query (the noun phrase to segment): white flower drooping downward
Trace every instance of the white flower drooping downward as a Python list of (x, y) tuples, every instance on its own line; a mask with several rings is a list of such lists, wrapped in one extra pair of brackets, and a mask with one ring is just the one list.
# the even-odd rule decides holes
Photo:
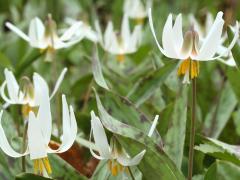
[(29, 43), (32, 47), (41, 49), (42, 50), (47, 50), (48, 55), (49, 54), (53, 53), (56, 49), (66, 48), (80, 41), (83, 37), (81, 36), (75, 36), (75, 34), (78, 29), (81, 25), (82, 24), (78, 22), (74, 23), (69, 29), (67, 29), (59, 38), (57, 30), (57, 26), (55, 22), (52, 18), (50, 14), (49, 13), (47, 20), (45, 24), (37, 17), (31, 20), (29, 27), (28, 34), (29, 35), (27, 35), (15, 26), (9, 22), (5, 23), (7, 27), (18, 35), (23, 39)]
[(239, 36), (239, 27), (237, 22), (236, 22), (234, 38), (228, 47), (220, 54), (218, 54), (218, 49), (222, 42), (221, 41), (222, 34), (224, 22), (223, 18), (223, 13), (219, 11), (213, 24), (208, 32), (207, 36), (203, 38), (202, 43), (199, 39), (199, 32), (193, 27), (188, 31), (186, 32), (184, 38), (182, 31), (182, 18), (181, 14), (178, 15), (173, 25), (172, 14), (169, 15), (163, 29), (162, 38), (162, 47), (159, 43), (156, 36), (153, 25), (151, 13), (151, 8), (149, 11), (149, 21), (151, 30), (157, 45), (160, 50), (166, 57), (180, 60), (180, 65), (178, 71), (178, 75), (184, 75), (183, 83), (190, 83), (189, 79), (195, 79), (199, 74), (199, 61), (209, 61), (217, 59), (224, 56), (230, 52), (237, 40)]
[[(55, 95), (67, 71), (67, 68), (64, 68), (61, 73), (55, 85), (53, 92), (50, 95), (49, 91), (49, 88), (46, 81), (37, 73), (34, 73), (33, 78), (33, 85), (29, 80), (25, 78), (27, 81), (26, 86), (23, 87), (23, 90), (21, 90), (19, 85), (14, 76), (12, 72), (7, 69), (4, 70), (5, 77), (6, 79), (2, 84), (0, 89), (1, 95), (4, 100), (7, 104), (18, 104), (27, 105), (31, 107), (39, 106), (40, 105), (41, 95), (45, 90), (49, 97), (50, 96), (50, 99)], [(5, 91), (6, 87), (8, 92), (6, 95)]]
[(130, 18), (136, 20), (137, 23), (142, 24), (144, 20), (147, 16), (148, 9), (151, 8), (152, 4), (152, 0), (146, 0), (146, 2), (145, 7), (141, 0), (125, 0), (124, 3), (124, 13), (128, 15), (129, 17)]
[(136, 52), (140, 43), (141, 37), (141, 26), (139, 25), (135, 26), (135, 27), (132, 33), (131, 32), (127, 15), (124, 15), (122, 22), (121, 31), (120, 33), (115, 33), (112, 21), (109, 21), (106, 29), (104, 35), (102, 34), (99, 22), (96, 22), (96, 29), (98, 34), (98, 38), (100, 42), (100, 43), (104, 50), (112, 54), (117, 55), (117, 59), (119, 62), (123, 62), (126, 54), (130, 54)]
[[(107, 137), (105, 133), (105, 131), (99, 117), (98, 118), (92, 110), (91, 115), (91, 125), (90, 140), (93, 133), (94, 140), (99, 153), (99, 155), (97, 155), (90, 147), (90, 151), (92, 155), (96, 158), (100, 160), (108, 160), (109, 170), (110, 170), (112, 175), (114, 176), (118, 175), (119, 172), (123, 172), (124, 170), (128, 171), (127, 170), (126, 168), (130, 166), (134, 166), (138, 165), (141, 161), (146, 151), (146, 150), (141, 151), (140, 153), (135, 156), (135, 157), (131, 158), (121, 146), (113, 136), (109, 145)], [(148, 136), (151, 137), (156, 127), (158, 120), (159, 115), (157, 115), (154, 120), (152, 125), (149, 131)]]
[[(0, 123), (0, 146), (3, 151), (8, 155), (16, 158), (28, 155), (30, 155), (30, 159), (34, 161), (34, 172), (44, 176), (48, 176), (52, 172), (50, 164), (47, 155), (49, 153), (61, 153), (67, 151), (71, 147), (75, 140), (77, 132), (77, 126), (75, 117), (72, 106), (68, 107), (65, 96), (62, 96), (62, 120), (63, 126), (62, 143), (58, 149), (56, 150), (51, 149), (48, 145), (50, 141), (52, 128), (52, 120), (50, 106), (50, 102), (47, 93), (42, 93), (40, 105), (37, 113), (36, 114), (32, 111), (30, 111), (29, 116), (27, 135), (28, 139), (27, 150), (23, 153), (19, 153), (14, 150), (10, 145), (7, 139), (2, 126)], [(1, 123), (3, 111), (0, 111), (0, 121)]]

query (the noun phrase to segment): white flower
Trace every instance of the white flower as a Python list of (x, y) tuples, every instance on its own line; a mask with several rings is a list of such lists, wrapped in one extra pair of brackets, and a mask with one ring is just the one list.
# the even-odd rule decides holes
[[(94, 140), (99, 153), (99, 155), (97, 155), (90, 147), (90, 151), (92, 155), (96, 158), (100, 160), (108, 160), (109, 166), (111, 172), (114, 176), (118, 174), (118, 172), (119, 172), (123, 171), (125, 167), (138, 165), (141, 161), (146, 151), (146, 150), (141, 151), (140, 153), (135, 156), (135, 157), (131, 158), (115, 139), (111, 139), (111, 144), (109, 145), (107, 137), (105, 133), (105, 131), (99, 117), (98, 118), (92, 110), (91, 115), (91, 125), (90, 140), (93, 133)], [(149, 137), (151, 137), (156, 127), (158, 120), (158, 114), (155, 118), (148, 134)]]
[(182, 31), (182, 18), (181, 14), (178, 15), (173, 26), (172, 21), (172, 15), (170, 14), (164, 26), (162, 36), (162, 47), (158, 41), (154, 29), (151, 14), (151, 8), (149, 11), (149, 21), (152, 32), (158, 47), (160, 50), (166, 57), (181, 60), (181, 63), (177, 73), (180, 75), (184, 75), (184, 82), (189, 83), (189, 78), (193, 79), (197, 77), (199, 73), (199, 61), (208, 61), (217, 59), (222, 57), (229, 53), (232, 48), (236, 42), (239, 36), (238, 35), (239, 27), (237, 22), (235, 28), (236, 28), (234, 37), (232, 41), (229, 46), (221, 54), (217, 55), (219, 46), (221, 45), (221, 40), (224, 22), (223, 17), (222, 19), (223, 13), (219, 12), (216, 17), (214, 22), (207, 35), (201, 43), (199, 40), (199, 34), (194, 28), (186, 32), (184, 38)]
[(136, 52), (140, 43), (141, 37), (141, 26), (139, 25), (135, 26), (135, 27), (132, 33), (131, 32), (129, 25), (129, 21), (127, 16), (125, 14), (122, 21), (121, 32), (119, 33), (114, 32), (113, 24), (112, 21), (109, 21), (106, 29), (104, 34), (103, 36), (99, 24), (100, 23), (96, 22), (96, 29), (98, 34), (98, 38), (100, 42), (100, 43), (104, 50), (112, 54), (117, 55), (119, 61), (123, 61), (124, 59), (124, 55)]
[(98, 39), (97, 32), (92, 29), (91, 26), (90, 26), (86, 23), (82, 21), (77, 21), (71, 18), (66, 18), (66, 22), (71, 25), (75, 25), (73, 24), (79, 23), (80, 25), (80, 27), (76, 30), (75, 34), (76, 35), (72, 37), (75, 38), (75, 36), (79, 37), (82, 36), (87, 39), (91, 41), (96, 43), (97, 41), (98, 43)]
[[(206, 17), (204, 25), (200, 24), (193, 15), (190, 15), (190, 22), (191, 22), (198, 33), (199, 35), (199, 39), (200, 43), (204, 41), (204, 39), (207, 35), (207, 34), (210, 30), (214, 22), (214, 20), (212, 14), (208, 12), (206, 15)], [(222, 56), (222, 58), (216, 59), (219, 61), (229, 66), (233, 66), (232, 67), (236, 66), (236, 64), (231, 52), (231, 51)], [(221, 42), (216, 53), (217, 54), (221, 55), (222, 52), (226, 52), (227, 50), (227, 49), (224, 45), (227, 39), (227, 33), (223, 33), (225, 34), (221, 37)], [(236, 28), (231, 27), (232, 31), (234, 32)]]
[(81, 25), (81, 23), (75, 23), (68, 29), (59, 37), (57, 33), (57, 30), (56, 23), (52, 20), (51, 15), (48, 15), (48, 18), (45, 25), (43, 23), (37, 16), (33, 19), (32, 19), (29, 26), (28, 35), (27, 35), (15, 26), (9, 22), (5, 23), (7, 27), (18, 35), (23, 39), (29, 43), (32, 47), (37, 48), (44, 50), (46, 49), (50, 50), (54, 50), (64, 48), (66, 48), (78, 42), (83, 38), (81, 37), (75, 36), (74, 40), (73, 37), (78, 29)]
[[(27, 135), (28, 139), (27, 150), (23, 153), (19, 153), (14, 150), (10, 145), (7, 139), (3, 129), (2, 125), (0, 124), (0, 146), (3, 151), (9, 156), (17, 158), (23, 156), (30, 155), (30, 159), (34, 161), (34, 171), (39, 174), (47, 176), (47, 175), (51, 174), (51, 167), (47, 155), (49, 153), (61, 153), (67, 151), (71, 147), (75, 140), (77, 132), (77, 126), (75, 117), (72, 106), (68, 107), (65, 96), (62, 96), (62, 119), (63, 127), (62, 142), (59, 148), (56, 150), (51, 149), (48, 145), (50, 141), (52, 128), (52, 120), (50, 106), (50, 101), (47, 93), (43, 93), (39, 108), (37, 115), (34, 114), (34, 112), (30, 111), (29, 116)], [(0, 121), (1, 123), (2, 118), (3, 110), (0, 113)]]
[[(19, 85), (14, 76), (12, 72), (7, 69), (4, 70), (5, 77), (6, 79), (1, 86), (0, 90), (1, 94), (2, 97), (7, 104), (17, 104), (28, 105), (32, 107), (37, 106), (39, 106), (41, 98), (41, 94), (46, 92), (50, 98), (51, 99), (56, 93), (67, 71), (67, 68), (64, 68), (61, 73), (56, 83), (53, 91), (50, 95), (48, 86), (46, 82), (38, 73), (34, 73), (33, 78), (33, 86), (31, 82), (27, 82), (27, 85), (23, 88), (25, 89), (21, 90)], [(7, 87), (8, 96), (6, 95), (5, 90)]]
[(151, 8), (152, 4), (152, 0), (146, 0), (146, 2), (145, 7), (141, 0), (125, 0), (124, 3), (124, 13), (128, 15), (130, 18), (135, 19), (139, 22), (142, 22), (144, 18), (148, 17), (147, 16), (148, 9)]

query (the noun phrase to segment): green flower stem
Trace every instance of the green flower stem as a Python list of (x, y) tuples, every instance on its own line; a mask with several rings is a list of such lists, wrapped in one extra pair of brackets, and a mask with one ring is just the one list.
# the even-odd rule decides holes
[(127, 167), (127, 168), (132, 179), (133, 180), (135, 180), (135, 178), (130, 168), (131, 167)]
[(191, 118), (191, 125), (190, 136), (189, 153), (188, 170), (188, 180), (192, 180), (193, 166), (194, 149), (195, 133), (195, 129), (196, 113), (196, 78), (193, 78), (192, 81), (192, 101)]

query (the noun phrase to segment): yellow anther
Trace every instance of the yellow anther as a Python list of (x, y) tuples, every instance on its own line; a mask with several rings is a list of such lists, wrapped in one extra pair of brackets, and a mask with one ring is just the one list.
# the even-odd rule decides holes
[(46, 170), (47, 173), (50, 174), (52, 173), (52, 171), (48, 158), (46, 157), (47, 158), (35, 159), (34, 162), (34, 173), (38, 174), (43, 175), (44, 170)]
[(180, 65), (178, 69), (178, 76), (184, 75), (189, 72), (189, 75), (191, 79), (198, 77), (199, 73), (199, 63), (200, 62), (189, 59), (187, 59), (183, 61)]
[(123, 54), (118, 54), (120, 55), (116, 55), (118, 56), (116, 57), (118, 61), (118, 62), (122, 63), (120, 62), (124, 62), (125, 58), (125, 55)]
[(144, 23), (144, 18), (136, 18), (135, 20), (136, 24), (141, 25)]

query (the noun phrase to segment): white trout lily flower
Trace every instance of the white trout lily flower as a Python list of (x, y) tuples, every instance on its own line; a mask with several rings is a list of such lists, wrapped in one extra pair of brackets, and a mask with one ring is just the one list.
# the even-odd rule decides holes
[[(28, 78), (22, 91), (16, 79), (11, 71), (6, 68), (4, 71), (5, 77), (6, 80), (1, 84), (0, 91), (1, 95), (4, 100), (8, 105), (12, 104), (16, 104), (27, 105), (30, 107), (40, 106), (41, 95), (44, 91), (47, 93), (50, 98), (51, 99), (56, 93), (59, 88), (62, 81), (67, 71), (67, 68), (64, 68), (61, 73), (55, 85), (53, 92), (50, 95), (49, 90), (49, 88), (46, 81), (37, 73), (34, 73), (33, 78), (33, 85)], [(5, 90), (6, 88), (7, 90), (7, 94), (6, 94)]]
[[(91, 139), (92, 133), (94, 138), (94, 139), (99, 155), (94, 152), (90, 147), (90, 150), (91, 154), (96, 158), (100, 160), (108, 160), (109, 170), (110, 170), (112, 175), (114, 176), (118, 175), (119, 172), (123, 172), (126, 168), (130, 166), (134, 166), (138, 165), (141, 161), (146, 151), (146, 150), (141, 151), (140, 153), (135, 156), (135, 157), (131, 158), (116, 140), (113, 136), (109, 145), (107, 137), (103, 126), (99, 118), (99, 116), (98, 118), (92, 110), (91, 115), (91, 124), (90, 141)], [(157, 115), (155, 118), (148, 134), (149, 137), (151, 137), (156, 127), (158, 120), (159, 116)]]
[[(214, 19), (212, 14), (208, 12), (207, 12), (204, 24), (199, 23), (196, 18), (192, 15), (190, 15), (190, 21), (194, 28), (198, 32), (199, 36), (199, 41), (202, 42), (204, 41), (204, 39), (207, 35), (207, 34), (210, 30), (214, 22)], [(235, 61), (232, 55), (231, 51), (229, 52), (218, 59), (217, 60), (229, 66), (235, 67), (236, 65)], [(221, 37), (221, 42), (216, 53), (220, 55), (222, 52), (226, 52), (227, 48), (227, 47), (224, 46), (225, 41), (226, 43), (227, 37), (227, 33), (223, 33), (225, 34)], [(232, 27), (230, 27), (233, 32), (234, 32), (236, 28)]]
[(76, 29), (75, 36), (73, 36), (73, 38), (82, 36), (87, 39), (95, 43), (99, 42), (98, 41), (98, 39), (97, 32), (92, 29), (92, 27), (83, 21), (77, 21), (71, 18), (66, 18), (66, 23), (71, 24), (69, 25), (73, 25), (79, 22), (80, 26), (77, 30)]
[(215, 60), (224, 56), (229, 53), (236, 42), (239, 36), (239, 29), (238, 22), (236, 22), (234, 38), (230, 44), (225, 50), (225, 51), (218, 55), (218, 49), (221, 43), (221, 40), (224, 22), (223, 17), (223, 12), (218, 12), (214, 22), (207, 35), (201, 43), (199, 40), (199, 34), (194, 27), (185, 33), (185, 35), (183, 38), (182, 27), (182, 17), (180, 13), (175, 20), (175, 22), (173, 26), (172, 14), (169, 15), (163, 29), (162, 38), (162, 47), (159, 43), (156, 36), (153, 25), (151, 13), (151, 8), (149, 11), (149, 21), (151, 30), (157, 45), (160, 50), (166, 57), (180, 60), (180, 65), (178, 71), (178, 75), (184, 75), (183, 83), (190, 83), (189, 79), (195, 79), (199, 74), (199, 61), (208, 61)]
[[(29, 116), (28, 126), (27, 133), (28, 142), (26, 151), (23, 153), (19, 153), (14, 150), (9, 143), (6, 136), (3, 128), (0, 123), (0, 146), (4, 153), (5, 153), (9, 156), (16, 158), (28, 155), (30, 155), (30, 159), (34, 161), (34, 172), (41, 175), (46, 176), (50, 175), (52, 171), (47, 155), (49, 153), (61, 153), (67, 151), (71, 147), (75, 140), (77, 132), (77, 126), (75, 117), (72, 106), (68, 106), (66, 99), (64, 95), (62, 97), (62, 119), (63, 127), (62, 142), (59, 148), (55, 150), (51, 149), (48, 145), (50, 141), (52, 128), (52, 120), (50, 106), (50, 102), (47, 93), (43, 93), (41, 98), (42, 98), (37, 115), (32, 111), (30, 111)], [(1, 111), (0, 116), (0, 121), (1, 123), (3, 111)]]
[(104, 34), (103, 36), (101, 30), (100, 26), (98, 22), (96, 22), (96, 29), (98, 34), (98, 38), (100, 42), (100, 43), (104, 50), (112, 54), (117, 55), (117, 60), (120, 62), (124, 61), (124, 58), (126, 54), (130, 54), (136, 52), (140, 43), (141, 39), (141, 26), (139, 25), (135, 26), (135, 27), (132, 33), (131, 32), (129, 24), (129, 20), (127, 16), (125, 15), (122, 22), (121, 31), (120, 33), (115, 32), (114, 30), (112, 21), (109, 21), (106, 29)]
[[(29, 27), (28, 34), (28, 35), (23, 32), (15, 26), (9, 22), (5, 23), (7, 27), (18, 35), (24, 40), (28, 42), (32, 47), (41, 49), (42, 51), (46, 49), (48, 53), (54, 52), (57, 49), (66, 48), (73, 45), (78, 42), (84, 37), (80, 36), (76, 36), (75, 34), (81, 25), (82, 24), (78, 22), (74, 23), (69, 29), (67, 29), (59, 38), (57, 30), (57, 26), (54, 20), (53, 21), (51, 15), (48, 15), (48, 18), (45, 24), (37, 17), (31, 20)], [(74, 36), (75, 38), (72, 37)]]
[(147, 16), (148, 9), (151, 8), (152, 4), (152, 0), (146, 0), (146, 4), (144, 5), (142, 1), (143, 0), (125, 0), (124, 3), (124, 13), (128, 15), (129, 17), (130, 18), (136, 20), (137, 23), (142, 24), (144, 20)]

